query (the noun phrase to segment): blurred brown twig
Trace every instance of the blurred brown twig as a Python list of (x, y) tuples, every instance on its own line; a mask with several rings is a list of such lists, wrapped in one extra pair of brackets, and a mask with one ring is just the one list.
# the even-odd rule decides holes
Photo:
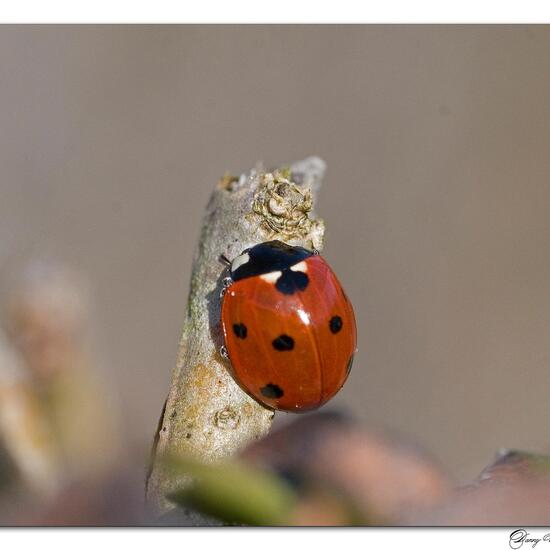
[[(90, 307), (87, 283), (79, 273), (57, 262), (34, 261), (18, 274), (10, 287), (4, 312), (4, 323), (11, 350), (17, 359), (19, 378), (16, 386), (0, 380), (1, 435), (11, 447), (15, 462), (22, 473), (27, 472), (23, 477), (29, 478), (31, 469), (47, 464), (47, 472), (42, 475), (50, 489), (58, 490), (74, 481), (101, 475), (111, 467), (119, 450), (115, 410), (108, 401), (106, 388), (100, 383), (89, 340), (89, 313)], [(29, 441), (39, 441), (40, 445), (30, 446)], [(37, 448), (41, 449), (40, 462), (36, 454)]]

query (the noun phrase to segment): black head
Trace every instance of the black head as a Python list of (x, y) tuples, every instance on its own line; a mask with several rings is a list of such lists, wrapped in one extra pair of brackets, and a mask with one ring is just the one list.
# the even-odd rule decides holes
[(302, 247), (288, 245), (278, 240), (274, 240), (256, 245), (246, 250), (231, 263), (231, 277), (235, 281), (249, 277), (269, 273), (275, 271), (283, 271), (313, 255), (314, 253)]

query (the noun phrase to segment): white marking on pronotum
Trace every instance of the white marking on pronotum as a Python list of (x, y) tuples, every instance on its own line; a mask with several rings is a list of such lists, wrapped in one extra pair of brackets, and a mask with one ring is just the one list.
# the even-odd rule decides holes
[(297, 271), (306, 273), (307, 271), (307, 263), (304, 261), (302, 261), (290, 267), (291, 270), (297, 272)]
[(261, 278), (267, 282), (273, 283), (277, 283), (276, 282), (282, 274), (282, 272), (280, 271), (272, 271), (274, 272), (267, 273), (260, 276)]
[(248, 253), (244, 253), (234, 259), (231, 265), (231, 270), (232, 272), (236, 271), (239, 267), (245, 264), (249, 261), (250, 257)]

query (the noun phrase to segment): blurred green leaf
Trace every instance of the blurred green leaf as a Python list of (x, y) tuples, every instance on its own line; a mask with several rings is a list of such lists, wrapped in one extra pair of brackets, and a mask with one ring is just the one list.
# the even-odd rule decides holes
[(482, 481), (513, 479), (523, 477), (546, 477), (550, 475), (550, 455), (541, 454), (518, 450), (501, 449), (493, 463), (484, 469), (480, 475)]
[(509, 451), (508, 456), (508, 461), (513, 462), (522, 463), (534, 473), (541, 474), (550, 474), (550, 456), (548, 455), (533, 453), (515, 450), (513, 451)]
[(271, 526), (288, 524), (289, 515), (296, 502), (296, 495), (289, 485), (275, 475), (242, 463), (230, 462), (219, 464), (205, 464), (187, 457), (171, 457), (168, 461), (168, 466), (172, 469), (173, 475), (187, 476), (191, 478), (189, 486), (178, 490), (167, 497), (182, 506), (190, 506), (199, 511), (231, 523), (239, 524)]

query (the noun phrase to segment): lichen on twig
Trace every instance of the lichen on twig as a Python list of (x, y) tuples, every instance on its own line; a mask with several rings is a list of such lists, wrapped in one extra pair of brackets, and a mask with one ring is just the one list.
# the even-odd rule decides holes
[(187, 309), (176, 366), (173, 372), (170, 390), (158, 427), (147, 488), (148, 501), (160, 512), (171, 507), (164, 495), (177, 488), (163, 467), (162, 456), (168, 453), (182, 453), (194, 456), (204, 462), (211, 462), (231, 456), (248, 443), (265, 435), (269, 430), (274, 413), (248, 396), (231, 377), (227, 362), (219, 353), (223, 340), (220, 324), (220, 293), (225, 266), (219, 261), (220, 255), (233, 259), (247, 248), (264, 241), (274, 239), (321, 250), (323, 245), (324, 223), (314, 215), (313, 204), (325, 171), (325, 163), (317, 157), (311, 157), (274, 172), (265, 171), (259, 166), (238, 178), (226, 175), (218, 183), (212, 194), (206, 209), (199, 241), (195, 254)]

